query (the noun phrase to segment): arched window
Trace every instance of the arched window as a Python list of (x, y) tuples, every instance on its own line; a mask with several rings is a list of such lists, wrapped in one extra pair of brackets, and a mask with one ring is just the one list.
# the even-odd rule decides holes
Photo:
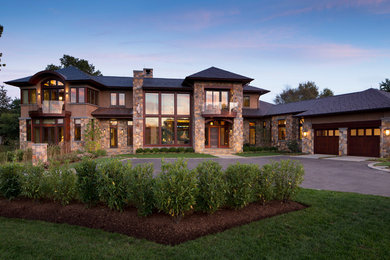
[(62, 81), (55, 79), (49, 79), (44, 81), (43, 80), (42, 85), (43, 101), (65, 101), (65, 93), (64, 84)]

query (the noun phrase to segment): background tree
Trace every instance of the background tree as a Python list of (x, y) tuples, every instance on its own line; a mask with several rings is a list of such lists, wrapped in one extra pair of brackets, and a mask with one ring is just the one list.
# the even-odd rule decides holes
[(386, 78), (384, 82), (383, 80), (381, 83), (379, 83), (380, 90), (390, 92), (390, 80)]
[(299, 84), (298, 88), (294, 88), (288, 87), (279, 94), (278, 94), (274, 100), (275, 104), (282, 104), (307, 100), (325, 97), (329, 96), (333, 96), (333, 93), (330, 89), (326, 88), (320, 93), (319, 94), (319, 89), (317, 85), (313, 82), (311, 81), (307, 81), (307, 82)]
[(72, 66), (79, 68), (82, 71), (95, 76), (102, 76), (102, 74), (99, 70), (95, 70), (95, 66), (94, 65), (89, 63), (87, 60), (83, 59), (76, 58), (72, 56), (63, 54), (65, 55), (60, 59), (60, 65), (56, 65), (52, 64), (47, 65), (46, 70), (56, 70)]
[[(3, 52), (2, 54), (0, 51), (0, 70), (1, 72), (1, 67), (5, 67), (7, 65), (5, 64), (1, 64), (1, 60)], [(0, 39), (1, 37), (3, 32), (3, 28), (4, 29), (2, 25), (0, 25)]]
[[(20, 115), (20, 99), (15, 98), (14, 100), (7, 96), (7, 91), (4, 86), (0, 86), (0, 145), (16, 146), (19, 135), (19, 121), (18, 119)], [(1, 146), (0, 151), (3, 150)]]
[(10, 107), (11, 98), (7, 96), (7, 90), (3, 87), (5, 86), (0, 86), (0, 113), (8, 112), (7, 111), (11, 108)]

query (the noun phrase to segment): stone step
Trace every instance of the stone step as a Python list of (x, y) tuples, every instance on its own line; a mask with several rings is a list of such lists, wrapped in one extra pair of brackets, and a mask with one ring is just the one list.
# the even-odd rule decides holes
[(204, 154), (205, 153), (213, 155), (216, 155), (233, 154), (235, 153), (233, 149), (231, 148), (207, 148), (204, 150)]

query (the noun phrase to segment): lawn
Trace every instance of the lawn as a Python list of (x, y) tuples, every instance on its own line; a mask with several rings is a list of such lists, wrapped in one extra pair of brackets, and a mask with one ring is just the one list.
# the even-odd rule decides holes
[(184, 243), (174, 247), (166, 246), (113, 233), (62, 224), (56, 224), (34, 221), (0, 218), (0, 259), (51, 258), (131, 258), (135, 259), (158, 258), (181, 259), (193, 258), (202, 259), (227, 258), (231, 259), (240, 258), (266, 258), (279, 259), (283, 258), (360, 259), (390, 259), (390, 198), (358, 194), (304, 189), (297, 197), (298, 201), (312, 206), (306, 209), (262, 220), (217, 234), (208, 236)]
[(114, 157), (119, 158), (214, 158), (215, 156), (209, 154), (191, 153), (153, 153), (147, 154), (149, 153), (145, 154), (124, 154), (116, 156)]
[(386, 161), (388, 162), (384, 162), (376, 164), (374, 165), (378, 166), (385, 166), (390, 167), (390, 161)]
[(278, 152), (264, 151), (261, 151), (257, 152), (249, 152), (237, 153), (236, 155), (244, 157), (254, 157), (263, 156), (267, 156), (282, 155), (283, 153)]

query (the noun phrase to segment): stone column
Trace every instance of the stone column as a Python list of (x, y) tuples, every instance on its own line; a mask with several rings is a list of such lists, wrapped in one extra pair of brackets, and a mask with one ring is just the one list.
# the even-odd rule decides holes
[(33, 165), (36, 165), (40, 163), (44, 163), (47, 162), (47, 148), (48, 144), (46, 143), (35, 143), (33, 144), (32, 145), (32, 161)]
[(313, 131), (311, 122), (309, 122), (305, 121), (303, 124), (303, 132), (306, 132), (306, 136), (303, 135), (302, 138), (302, 151), (303, 153), (314, 154), (314, 129)]
[(342, 156), (346, 156), (348, 153), (347, 141), (348, 139), (348, 128), (339, 128), (339, 155)]
[(143, 71), (133, 71), (134, 75), (133, 80), (133, 154), (138, 148), (142, 148), (143, 146), (144, 130), (143, 132), (144, 124), (144, 98), (142, 86), (143, 86)]
[(239, 153), (243, 151), (244, 137), (243, 131), (244, 131), (242, 112), (243, 98), (243, 86), (240, 84), (235, 84), (233, 85), (232, 94), (232, 102), (237, 102), (237, 110), (236, 108), (237, 114), (235, 118), (234, 117), (233, 130), (233, 142), (231, 145), (235, 153)]
[(389, 157), (390, 155), (390, 135), (388, 136), (386, 136), (385, 132), (386, 130), (390, 130), (390, 118), (384, 118), (382, 119), (381, 128), (380, 147), (380, 156), (383, 157)]
[(25, 119), (19, 119), (19, 127), (20, 145), (20, 149), (26, 149), (27, 147), (27, 124)]
[(205, 102), (204, 97), (204, 86), (200, 83), (195, 83), (194, 86), (194, 90), (193, 95), (194, 101), (193, 118), (192, 122), (193, 126), (193, 147), (196, 153), (200, 153), (204, 152), (205, 146), (205, 120), (202, 114), (203, 107)]

